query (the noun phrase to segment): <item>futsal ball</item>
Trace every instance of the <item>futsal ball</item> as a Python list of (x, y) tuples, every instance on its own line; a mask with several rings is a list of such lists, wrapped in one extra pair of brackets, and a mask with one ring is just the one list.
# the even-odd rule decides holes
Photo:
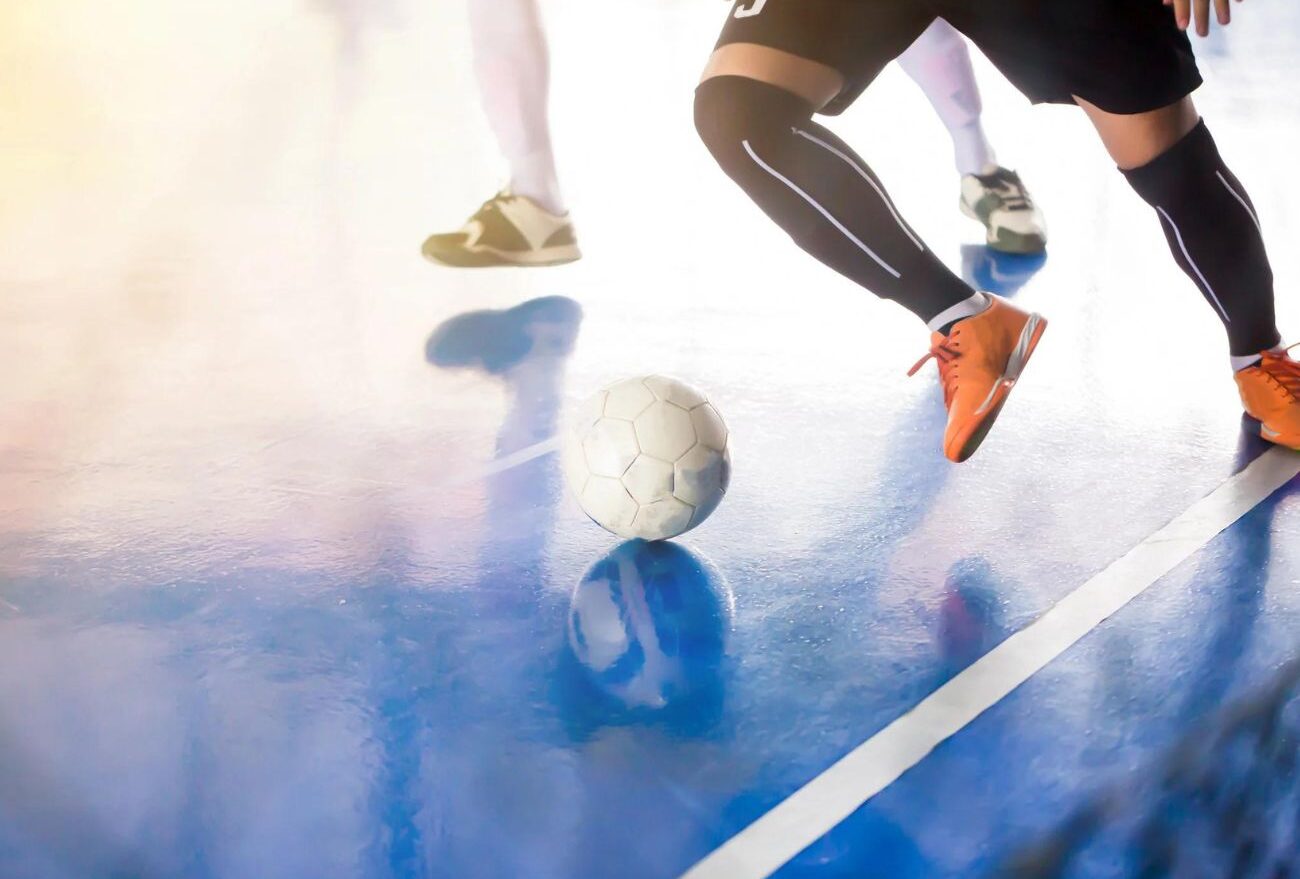
[(730, 479), (729, 433), (719, 413), (700, 391), (676, 379), (655, 375), (626, 379), (605, 387), (583, 403), (565, 440), (562, 453), (566, 479), (581, 508), (593, 521), (620, 537), (659, 540), (675, 537), (699, 525), (722, 501)]
[(710, 563), (676, 543), (633, 541), (624, 542), (589, 568), (572, 594), (567, 631), (570, 649), (596, 688), (626, 708), (658, 711), (676, 705), (700, 709), (699, 700), (716, 694), (732, 606), (731, 594), (722, 577)]

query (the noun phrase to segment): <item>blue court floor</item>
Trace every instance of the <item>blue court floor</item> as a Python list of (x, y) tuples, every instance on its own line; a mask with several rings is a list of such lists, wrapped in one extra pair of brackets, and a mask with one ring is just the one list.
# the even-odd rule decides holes
[[(457, 226), (501, 181), (491, 137), (477, 107), (461, 4), (407, 0), (269, 0), (254, 4), (56, 0), (0, 8), (0, 258), (0, 876), (4, 879), (674, 879), (1257, 460), (1266, 447), (1243, 434), (1219, 323), (1171, 261), (1156, 221), (1111, 166), (1079, 112), (1029, 106), (980, 58), (988, 129), (1003, 162), (1018, 169), (1046, 212), (1052, 239), (1046, 260), (997, 257), (959, 211), (947, 136), (916, 87), (892, 67), (835, 127), (862, 150), (916, 230), (973, 284), (1014, 297), (1052, 322), (1032, 364), (980, 454), (958, 467), (941, 457), (942, 405), (933, 371), (904, 376), (929, 343), (923, 327), (802, 256), (713, 166), (691, 130), (691, 91), (726, 8), (693, 0), (549, 0), (555, 140), (586, 259), (549, 270), (458, 272), (419, 259), (423, 236)], [(1264, 686), (1300, 649), (1300, 480), (1292, 479), (915, 764), (776, 870), (783, 877), (985, 877), (1100, 791), (1138, 776), (1198, 725)], [(732, 492), (708, 522), (671, 545), (622, 544), (586, 520), (563, 486), (553, 442), (571, 406), (608, 381), (656, 371), (705, 387), (732, 430)], [(1198, 45), (1208, 82), (1197, 102), (1256, 204), (1274, 260), (1283, 330), (1300, 335), (1300, 188), (1294, 166), (1300, 131), (1300, 8), (1288, 0), (1250, 0), (1230, 29)], [(1077, 875), (1123, 875), (1104, 860)]]

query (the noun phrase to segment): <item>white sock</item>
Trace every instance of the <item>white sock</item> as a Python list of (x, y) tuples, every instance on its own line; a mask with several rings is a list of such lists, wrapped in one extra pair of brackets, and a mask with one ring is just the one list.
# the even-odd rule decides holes
[[(1261, 354), (1251, 354), (1253, 355), (1235, 356), (1230, 356), (1230, 361), (1233, 371), (1236, 372), (1256, 365), (1261, 362), (1262, 358)], [(1286, 350), (1284, 345), (1280, 344), (1267, 350), (1276, 353), (1281, 353)]]
[(901, 66), (924, 92), (952, 138), (957, 171), (962, 175), (989, 173), (997, 167), (995, 154), (983, 130), (981, 121), (982, 103), (965, 40), (960, 33), (943, 19), (937, 19), (898, 59)]
[(933, 332), (942, 332), (943, 328), (957, 321), (980, 314), (991, 306), (993, 300), (986, 294), (977, 291), (970, 297), (945, 310), (927, 322), (927, 327)]
[(510, 169), (510, 192), (528, 197), (553, 214), (565, 213), (554, 161), (547, 113), (549, 78), (548, 51), (536, 0), (468, 0), (471, 39), (482, 106)]
[(511, 162), (512, 173), (508, 189), (512, 194), (527, 196), (553, 215), (563, 215), (566, 211), (559, 189), (552, 154), (547, 150), (527, 154), (518, 157)]

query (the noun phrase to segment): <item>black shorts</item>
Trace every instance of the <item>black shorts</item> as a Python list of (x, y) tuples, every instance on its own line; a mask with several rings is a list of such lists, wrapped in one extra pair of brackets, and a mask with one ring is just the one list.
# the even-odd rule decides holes
[(1021, 92), (1035, 103), (1073, 103), (1076, 95), (1111, 113), (1130, 114), (1159, 109), (1183, 98), (1202, 84), (1188, 36), (1176, 27), (1173, 11), (1159, 0), (735, 0), (717, 45), (755, 42), (834, 67), (846, 78), (844, 90), (820, 112), (831, 115), (841, 112), (858, 97), (885, 65), (902, 53), (937, 18), (942, 17), (973, 41)]

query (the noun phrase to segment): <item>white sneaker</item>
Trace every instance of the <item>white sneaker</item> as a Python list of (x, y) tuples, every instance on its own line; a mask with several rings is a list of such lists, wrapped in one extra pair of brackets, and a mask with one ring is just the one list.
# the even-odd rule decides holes
[(974, 174), (962, 176), (960, 207), (963, 213), (985, 225), (987, 245), (997, 250), (1009, 253), (1026, 254), (1040, 253), (1045, 249), (1047, 241), (1045, 221), (1017, 174), (1009, 169), (999, 167), (987, 175)]
[(557, 265), (574, 261), (582, 257), (569, 216), (551, 214), (531, 199), (504, 191), (487, 200), (458, 232), (433, 234), (422, 244), (422, 254), (433, 262), (456, 267), (530, 266)]

